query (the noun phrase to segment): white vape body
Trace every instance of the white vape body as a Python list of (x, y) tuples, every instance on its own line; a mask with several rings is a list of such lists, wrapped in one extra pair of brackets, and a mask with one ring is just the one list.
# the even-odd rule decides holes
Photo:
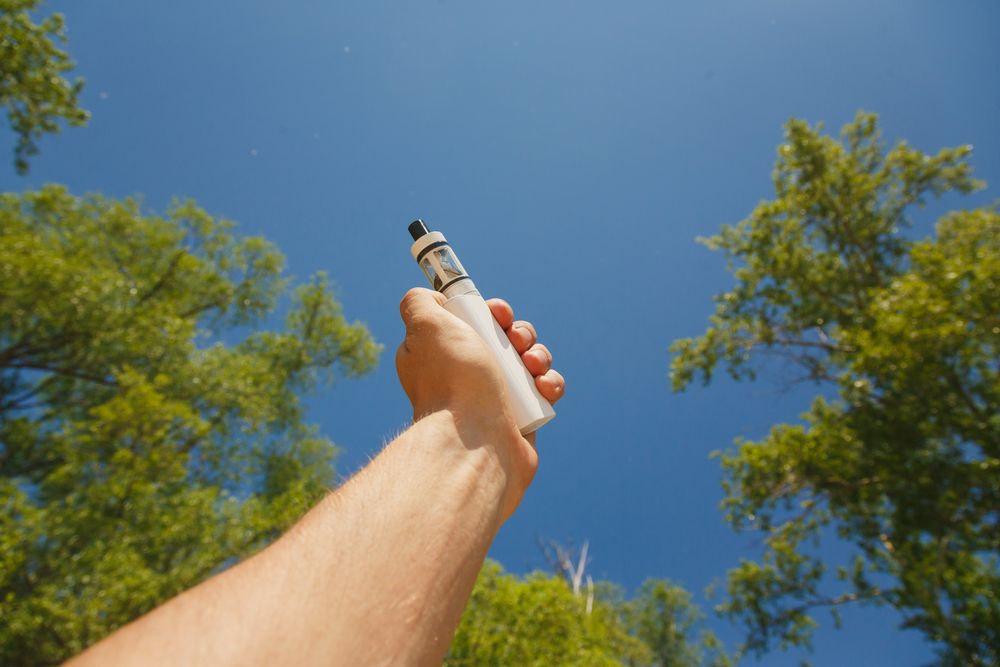
[(556, 413), (547, 400), (539, 393), (532, 375), (525, 367), (519, 355), (495, 319), (486, 303), (440, 232), (429, 232), (424, 224), (419, 220), (410, 225), (410, 232), (415, 240), (410, 251), (433, 287), (448, 297), (443, 307), (467, 324), (483, 339), (496, 358), (504, 377), (514, 418), (522, 435), (533, 432), (553, 418)]

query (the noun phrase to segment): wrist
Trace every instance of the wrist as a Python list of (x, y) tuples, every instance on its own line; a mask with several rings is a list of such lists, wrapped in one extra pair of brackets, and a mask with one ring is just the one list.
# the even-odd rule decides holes
[(520, 502), (537, 469), (538, 459), (534, 446), (522, 437), (512, 419), (506, 412), (494, 410), (486, 412), (464, 409), (460, 406), (438, 409), (421, 417), (413, 426), (436, 430), (425, 440), (443, 445), (451, 451), (446, 455), (454, 458), (451, 464), (475, 471), (475, 484), (492, 488), (494, 483), (499, 483), (503, 522), (508, 518)]
[(537, 467), (537, 457), (533, 447), (521, 436), (512, 419), (503, 411), (487, 413), (464, 409), (460, 406), (439, 409), (424, 415), (415, 422), (413, 429), (427, 430), (419, 438), (420, 442), (432, 443), (434, 448), (444, 450), (435, 454), (449, 460), (448, 465), (468, 471), (472, 474), (472, 482), (482, 489), (496, 492), (502, 509), (502, 520), (506, 520), (517, 506)]

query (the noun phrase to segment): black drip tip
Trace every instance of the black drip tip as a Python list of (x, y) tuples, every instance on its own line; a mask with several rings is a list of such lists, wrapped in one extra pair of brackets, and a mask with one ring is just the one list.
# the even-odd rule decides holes
[(419, 219), (414, 221), (408, 226), (408, 230), (414, 240), (414, 242), (430, 232), (426, 225), (422, 220)]

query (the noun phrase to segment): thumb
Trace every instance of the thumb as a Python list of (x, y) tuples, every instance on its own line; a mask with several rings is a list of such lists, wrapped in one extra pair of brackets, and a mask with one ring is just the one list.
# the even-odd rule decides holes
[(442, 293), (425, 288), (411, 288), (403, 297), (400, 303), (400, 315), (407, 329), (417, 326), (424, 322), (438, 318), (442, 312), (442, 306), (447, 299)]

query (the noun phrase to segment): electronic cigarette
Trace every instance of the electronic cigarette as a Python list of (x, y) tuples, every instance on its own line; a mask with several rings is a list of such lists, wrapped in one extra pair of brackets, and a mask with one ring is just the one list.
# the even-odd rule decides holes
[(434, 289), (449, 297), (443, 307), (473, 328), (495, 355), (502, 371), (516, 422), (523, 436), (533, 432), (555, 416), (555, 412), (547, 400), (538, 391), (533, 377), (527, 369), (505, 333), (495, 320), (488, 306), (441, 232), (430, 232), (422, 220), (415, 220), (408, 228), (414, 242), (411, 248), (411, 253)]

